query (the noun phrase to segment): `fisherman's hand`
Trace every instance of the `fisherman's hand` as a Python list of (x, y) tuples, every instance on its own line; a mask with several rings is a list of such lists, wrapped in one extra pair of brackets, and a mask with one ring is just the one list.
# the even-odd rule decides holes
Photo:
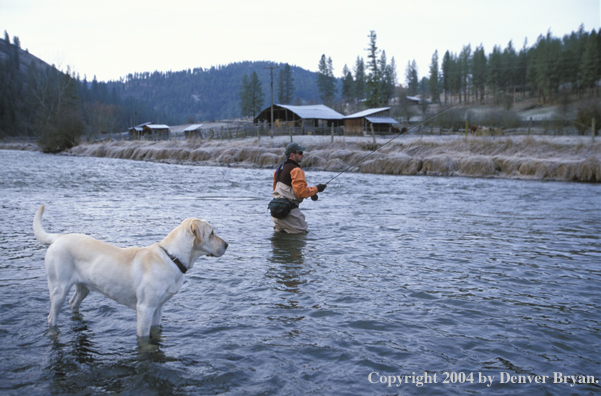
[(326, 184), (319, 184), (316, 186), (318, 190), (318, 192), (323, 192), (327, 186)]

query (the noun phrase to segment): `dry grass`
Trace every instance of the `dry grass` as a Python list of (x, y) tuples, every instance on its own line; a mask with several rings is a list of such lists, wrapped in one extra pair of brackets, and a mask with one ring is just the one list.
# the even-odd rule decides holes
[[(328, 136), (300, 136), (293, 139), (308, 148), (302, 166), (307, 169), (341, 171), (360, 161), (351, 171), (369, 173), (403, 175), (432, 175), (515, 178), (601, 183), (601, 140), (593, 142), (590, 137), (534, 137), (524, 136), (506, 137), (464, 136), (428, 137), (404, 136), (392, 142), (379, 138), (375, 146), (370, 138), (335, 137), (335, 142)], [(284, 159), (284, 147), (290, 142), (288, 137), (264, 138), (260, 140), (254, 139), (232, 140), (197, 140), (154, 142), (142, 141), (131, 141), (85, 144), (73, 148), (66, 153), (71, 155), (105, 157), (174, 163), (224, 165), (273, 168)], [(33, 150), (34, 146), (30, 144), (3, 144), (0, 149)], [(374, 147), (378, 147), (377, 152), (370, 151)]]

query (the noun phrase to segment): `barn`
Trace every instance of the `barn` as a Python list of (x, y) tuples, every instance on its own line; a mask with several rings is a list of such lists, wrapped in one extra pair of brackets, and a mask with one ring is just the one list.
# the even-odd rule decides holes
[(344, 117), (345, 134), (362, 134), (365, 132), (371, 132), (372, 125), (375, 133), (386, 134), (396, 132), (397, 129), (395, 125), (399, 122), (390, 117), (390, 107), (386, 107), (382, 108), (375, 108), (366, 110)]
[[(343, 125), (344, 116), (332, 109), (322, 104), (316, 105), (311, 105), (295, 106), (291, 105), (273, 104), (273, 114), (274, 126), (278, 126), (301, 127), (305, 130), (309, 130), (317, 128), (323, 128), (338, 127)], [(271, 124), (271, 106), (269, 106), (258, 115), (253, 121), (255, 123), (267, 122), (267, 124)]]
[(184, 135), (186, 139), (195, 137), (199, 137), (202, 138), (202, 130), (203, 124), (192, 124), (190, 125), (184, 129)]
[(169, 126), (162, 124), (149, 124), (142, 127), (142, 135), (153, 140), (165, 140), (169, 139), (170, 135), (170, 131)]
[(135, 126), (128, 129), (129, 135), (129, 139), (133, 139), (135, 140), (140, 139), (143, 133), (143, 127), (152, 124), (152, 122), (147, 122)]

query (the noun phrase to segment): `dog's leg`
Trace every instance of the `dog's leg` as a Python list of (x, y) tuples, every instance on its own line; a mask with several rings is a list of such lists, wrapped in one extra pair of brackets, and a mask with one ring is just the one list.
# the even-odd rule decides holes
[(46, 254), (45, 263), (47, 275), (51, 306), (50, 307), (50, 312), (48, 316), (48, 323), (49, 327), (56, 327), (59, 312), (64, 302), (73, 283), (68, 272), (65, 268), (70, 268), (64, 265), (62, 266), (57, 264), (68, 262), (68, 257), (61, 256), (60, 253), (53, 249), (54, 246), (51, 246)]
[(153, 327), (155, 326), (159, 326), (161, 321), (163, 308), (164, 305), (161, 305), (156, 309), (154, 314), (153, 317), (151, 326)]
[(148, 337), (150, 334), (150, 329), (155, 309), (151, 308), (144, 304), (138, 304), (136, 308), (137, 314), (137, 337)]
[(50, 285), (50, 299), (51, 303), (50, 312), (48, 316), (48, 323), (49, 327), (55, 327), (57, 323), (57, 320), (60, 309), (65, 301), (70, 288), (71, 287), (65, 287), (59, 284), (54, 286)]
[(83, 285), (79, 283), (75, 285), (75, 292), (71, 298), (69, 302), (71, 309), (72, 313), (78, 313), (81, 302), (85, 299), (85, 297), (89, 294), (90, 290)]

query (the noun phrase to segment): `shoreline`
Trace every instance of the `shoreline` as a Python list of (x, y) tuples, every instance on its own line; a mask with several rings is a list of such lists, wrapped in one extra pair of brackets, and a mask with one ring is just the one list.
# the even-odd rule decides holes
[[(378, 150), (373, 152), (374, 146), (372, 137), (353, 136), (349, 137), (335, 136), (333, 141), (331, 136), (293, 136), (294, 141), (308, 148), (302, 164), (303, 169), (339, 172), (364, 159), (349, 172), (397, 175), (450, 176), (601, 183), (601, 140), (585, 136), (463, 136), (403, 135), (396, 137), (377, 137), (376, 142)], [(228, 166), (255, 168), (275, 168), (284, 158), (284, 147), (291, 141), (289, 136), (264, 136), (233, 140), (122, 141), (83, 143), (58, 155), (101, 157), (160, 162), (172, 164)], [(0, 149), (39, 151), (36, 145), (31, 143), (0, 143)]]

